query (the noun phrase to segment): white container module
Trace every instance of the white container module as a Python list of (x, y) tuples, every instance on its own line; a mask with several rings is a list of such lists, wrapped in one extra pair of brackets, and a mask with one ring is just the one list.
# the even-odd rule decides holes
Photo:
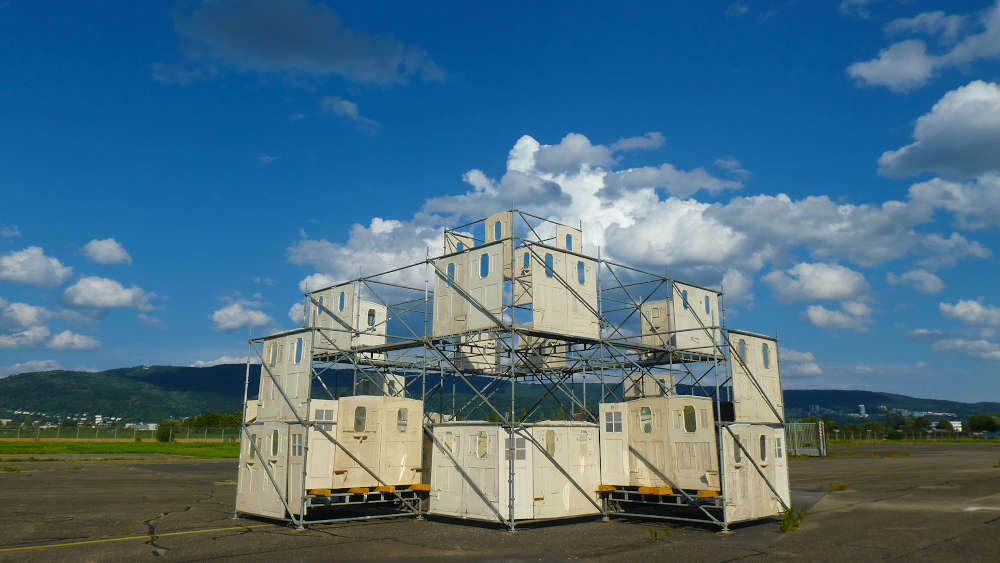
[(333, 456), (333, 476), (330, 488), (337, 489), (359, 487), (373, 488), (380, 485), (365, 468), (377, 474), (388, 486), (408, 486), (421, 482), (422, 464), (421, 460), (423, 405), (421, 400), (383, 396), (369, 396), (360, 395), (340, 398), (337, 410), (336, 439), (350, 452), (354, 459), (338, 447)]
[(716, 431), (712, 398), (693, 396), (639, 398), (623, 402), (600, 404), (599, 410), (602, 426), (600, 435), (601, 447), (601, 484), (622, 487), (676, 487), (689, 490), (716, 491), (720, 489)]
[[(598, 430), (596, 425), (583, 422), (545, 421), (526, 425), (514, 435), (514, 520), (569, 517), (598, 514), (599, 456)], [(509, 517), (509, 431), (497, 424), (478, 421), (438, 423), (433, 428), (435, 443), (431, 443), (431, 488), (429, 513), (488, 521), (498, 521), (497, 513), (505, 519)], [(456, 467), (455, 462), (459, 464), (467, 477)]]
[(736, 423), (728, 425), (729, 430), (722, 433), (722, 458), (725, 465), (726, 496), (725, 505), (727, 520), (731, 523), (778, 515), (787, 506), (791, 506), (786, 445), (784, 428), (777, 425)]

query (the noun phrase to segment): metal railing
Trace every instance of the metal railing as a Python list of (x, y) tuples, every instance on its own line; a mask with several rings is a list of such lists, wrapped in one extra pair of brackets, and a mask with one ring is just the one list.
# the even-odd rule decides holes
[[(45, 428), (30, 426), (9, 426), (0, 428), (0, 439), (68, 440), (157, 440), (157, 430), (117, 427), (64, 426)], [(172, 426), (165, 431), (168, 441), (213, 441), (222, 442), (239, 439), (240, 427), (206, 427)]]

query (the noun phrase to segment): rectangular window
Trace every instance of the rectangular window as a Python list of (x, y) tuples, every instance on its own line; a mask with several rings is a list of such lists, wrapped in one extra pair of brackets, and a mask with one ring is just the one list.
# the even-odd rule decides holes
[(397, 430), (401, 433), (406, 432), (408, 424), (408, 408), (400, 408), (397, 412)]
[(295, 358), (294, 363), (297, 364), (301, 363), (303, 339), (301, 338), (297, 338), (295, 352)]
[(490, 270), (490, 259), (489, 254), (485, 253), (480, 256), (480, 275), (481, 279), (485, 279), (488, 277)]
[(606, 432), (622, 432), (622, 412), (606, 412), (605, 420), (606, 426)]
[(641, 407), (640, 412), (640, 425), (643, 433), (651, 434), (653, 429), (653, 416), (650, 407)]
[(304, 451), (303, 440), (303, 434), (292, 434), (292, 456), (302, 456)]
[(781, 458), (782, 456), (782, 439), (780, 438), (776, 438), (776, 453), (775, 457), (777, 458)]
[(366, 424), (366, 407), (362, 406), (357, 406), (355, 410), (354, 419), (354, 432), (364, 432)]
[[(515, 438), (515, 460), (526, 460), (526, 442), (524, 438)], [(509, 460), (510, 458), (511, 441), (508, 437), (505, 441), (505, 460)]]
[(271, 457), (277, 457), (279, 450), (279, 431), (276, 429), (272, 431), (271, 444)]

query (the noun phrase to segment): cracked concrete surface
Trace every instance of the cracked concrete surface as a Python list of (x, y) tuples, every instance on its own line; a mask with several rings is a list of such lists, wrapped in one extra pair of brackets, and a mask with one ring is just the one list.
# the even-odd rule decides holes
[[(141, 456), (82, 464), (69, 461), (3, 463), (23, 470), (0, 474), (0, 561), (285, 560), (414, 560), (419, 559), (497, 561), (581, 559), (615, 561), (656, 560), (681, 557), (684, 561), (787, 560), (842, 561), (848, 560), (971, 561), (1000, 559), (1000, 469), (992, 466), (1000, 460), (1000, 444), (885, 444), (865, 447), (831, 448), (834, 457), (790, 460), (794, 504), (810, 508), (798, 531), (782, 535), (775, 520), (737, 527), (734, 534), (722, 538), (706, 527), (617, 519), (608, 524), (595, 520), (525, 527), (512, 536), (490, 526), (440, 519), (417, 521), (412, 518), (315, 526), (301, 532), (285, 526), (268, 526), (266, 520), (233, 519), (235, 462), (160, 456)], [(3, 549), (64, 544), (71, 546), (12, 551)], [(846, 490), (830, 491), (833, 482), (847, 482)]]

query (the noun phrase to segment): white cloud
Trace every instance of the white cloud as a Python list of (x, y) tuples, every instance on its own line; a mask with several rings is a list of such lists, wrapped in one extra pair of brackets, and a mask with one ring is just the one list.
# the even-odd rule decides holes
[(652, 150), (661, 147), (665, 142), (665, 138), (661, 132), (650, 132), (643, 135), (621, 139), (609, 146), (612, 152), (631, 150)]
[(737, 303), (747, 301), (752, 301), (753, 295), (750, 291), (753, 284), (753, 278), (735, 269), (729, 269), (723, 274), (722, 283), (723, 288), (727, 302), (731, 301)]
[(305, 302), (295, 302), (290, 306), (288, 313), (288, 318), (297, 326), (303, 326), (306, 320), (305, 315)]
[(63, 366), (58, 361), (49, 359), (50, 360), (31, 360), (14, 364), (7, 366), (0, 366), (0, 378), (11, 375), (15, 375), (23, 373), (40, 372), (45, 371), (62, 370)]
[(731, 18), (739, 18), (745, 15), (749, 10), (749, 4), (746, 2), (734, 2), (727, 7), (724, 13), (726, 17)]
[(690, 171), (679, 170), (669, 163), (665, 163), (657, 167), (648, 166), (611, 172), (605, 176), (605, 187), (600, 196), (608, 199), (620, 198), (624, 192), (660, 188), (677, 197), (688, 197), (701, 190), (715, 193), (725, 190), (735, 190), (743, 188), (740, 181), (721, 179), (711, 175), (703, 168), (697, 168)]
[(272, 163), (278, 159), (279, 157), (272, 155), (264, 154), (260, 154), (257, 158), (258, 162), (262, 164), (267, 165)]
[(334, 285), (338, 280), (331, 276), (320, 273), (315, 273), (308, 276), (299, 282), (299, 288), (304, 294)]
[(932, 346), (932, 350), (936, 352), (951, 353), (956, 353), (975, 358), (990, 360), (1000, 360), (1000, 343), (985, 340), (949, 339), (936, 341)]
[(32, 246), (19, 251), (12, 251), (0, 256), (0, 281), (4, 281), (46, 288), (57, 287), (72, 275), (72, 268), (63, 265), (58, 259), (46, 256), (41, 247)]
[(961, 15), (949, 15), (942, 11), (934, 11), (921, 13), (911, 17), (895, 19), (887, 23), (884, 28), (886, 32), (892, 34), (917, 33), (940, 37), (945, 43), (951, 43), (955, 41), (967, 21), (967, 16)]
[(346, 118), (350, 121), (361, 131), (370, 135), (376, 134), (380, 126), (379, 123), (361, 114), (358, 106), (355, 102), (335, 96), (327, 96), (322, 99), (321, 105), (324, 110), (338, 116)]
[(803, 352), (788, 348), (782, 347), (779, 351), (779, 356), (781, 363), (782, 372), (789, 375), (819, 375), (823, 373), (813, 354), (809, 352)]
[[(936, 56), (926, 53), (926, 45), (923, 41), (910, 39), (894, 44), (880, 52), (878, 57), (870, 61), (854, 63), (848, 67), (848, 72), (862, 84), (886, 86), (893, 90), (902, 92), (923, 86), (933, 75), (936, 70), (959, 66), (965, 66), (977, 60), (1000, 56), (1000, 1), (976, 18), (982, 30), (978, 33), (970, 34), (960, 38), (951, 48)], [(940, 33), (946, 41), (954, 41), (959, 31), (970, 18), (937, 12), (920, 14), (912, 18), (889, 23), (895, 29), (917, 33)]]
[(128, 263), (132, 263), (132, 258), (130, 255), (118, 241), (113, 238), (106, 239), (96, 239), (92, 240), (85, 245), (83, 250), (86, 256), (92, 261), (103, 264)]
[(936, 329), (932, 329), (916, 328), (918, 329), (913, 329), (907, 332), (908, 336), (919, 337), (930, 337), (941, 336), (944, 334), (943, 331)]
[(1000, 226), (1000, 174), (988, 174), (966, 183), (951, 182), (937, 178), (912, 185), (909, 190), (911, 199), (953, 212), (958, 227), (965, 229), (982, 229)]
[(94, 276), (85, 276), (66, 289), (64, 293), (67, 302), (75, 306), (100, 309), (126, 307), (133, 307), (143, 311), (148, 311), (156, 309), (150, 302), (156, 295), (145, 291), (135, 285), (127, 289), (120, 283), (111, 279)]
[(69, 349), (76, 350), (88, 350), (96, 348), (100, 346), (100, 342), (93, 338), (85, 335), (74, 333), (68, 330), (66, 330), (53, 336), (48, 346), (50, 349), (59, 350), (65, 350)]
[(1000, 85), (978, 80), (948, 92), (932, 107), (931, 111), (918, 119), (913, 132), (914, 142), (899, 149), (884, 152), (879, 159), (879, 173), (888, 176), (907, 176), (925, 172), (934, 172), (952, 176), (971, 177), (1000, 169), (1000, 161), (997, 157), (1000, 152)]
[(904, 273), (901, 275), (897, 275), (891, 272), (887, 274), (887, 282), (891, 285), (910, 285), (920, 292), (926, 294), (933, 294), (942, 291), (945, 287), (944, 282), (936, 275), (923, 269), (915, 269)]
[(777, 299), (784, 303), (809, 300), (853, 299), (868, 293), (869, 285), (861, 273), (838, 264), (826, 263), (810, 263), (802, 262), (783, 272), (775, 271), (763, 276), (762, 281), (771, 287)]
[[(246, 364), (248, 357), (246, 356), (240, 357), (236, 356), (224, 355), (215, 359), (207, 361), (198, 360), (191, 364), (190, 367), (210, 367), (219, 365), (240, 364)], [(250, 363), (255, 364), (259, 364), (260, 362), (259, 358), (254, 357), (250, 357)]]
[(21, 236), (20, 231), (17, 226), (2, 226), (0, 229), (0, 238), (17, 238)]
[(345, 27), (332, 8), (305, 0), (285, 0), (278, 2), (263, 0), (217, 0), (203, 2), (189, 14), (181, 14), (175, 18), (177, 30), (189, 43), (184, 50), (196, 64), (192, 69), (185, 68), (181, 76), (186, 79), (190, 74), (211, 70), (213, 62), (222, 62), (240, 69), (320, 77), (335, 75), (352, 82), (370, 84), (400, 84), (414, 77), (435, 81), (443, 79), (445, 74), (423, 49), (403, 43), (389, 35), (368, 33)]
[(839, 7), (840, 12), (845, 15), (852, 15), (864, 19), (868, 18), (870, 15), (870, 8), (869, 6), (873, 0), (841, 0)]
[(53, 313), (44, 307), (34, 306), (24, 303), (13, 303), (7, 304), (4, 300), (0, 299), (0, 327), (27, 328), (44, 325), (47, 320), (53, 316)]
[(713, 164), (717, 167), (727, 171), (730, 175), (743, 180), (747, 179), (751, 175), (750, 171), (743, 167), (742, 163), (737, 159), (730, 157), (724, 157), (715, 160)]
[(162, 324), (162, 320), (154, 316), (143, 313), (138, 313), (137, 317), (144, 325), (149, 326), (158, 326)]
[(870, 61), (853, 63), (848, 68), (848, 73), (861, 84), (869, 86), (884, 86), (894, 91), (903, 92), (923, 86), (934, 73), (934, 59), (926, 53), (926, 45), (923, 41), (911, 39), (894, 44), (880, 51), (878, 57)]
[(212, 313), (211, 318), (217, 330), (230, 330), (260, 326), (266, 325), (273, 322), (273, 319), (264, 312), (246, 307), (242, 303), (236, 302), (222, 308)]
[(802, 319), (806, 322), (822, 328), (842, 330), (848, 330), (867, 331), (871, 321), (870, 315), (871, 311), (869, 307), (860, 302), (846, 302), (842, 311), (831, 310), (819, 305), (811, 305), (803, 312)]
[(939, 303), (939, 310), (943, 316), (961, 321), (966, 324), (987, 326), (1000, 327), (1000, 307), (985, 304), (980, 301), (972, 300), (960, 300), (954, 304), (944, 303)]

